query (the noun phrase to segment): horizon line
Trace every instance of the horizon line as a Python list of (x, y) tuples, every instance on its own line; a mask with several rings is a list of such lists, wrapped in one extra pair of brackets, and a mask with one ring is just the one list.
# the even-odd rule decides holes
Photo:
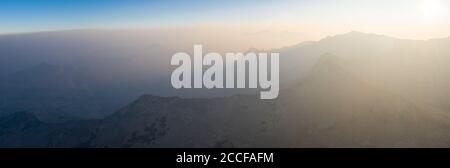
[[(24, 35), (36, 34), (47, 33), (60, 33), (64, 32), (89, 31), (146, 31), (162, 29), (169, 28), (173, 28), (176, 26), (154, 26), (152, 27), (130, 28), (74, 28), (62, 29), (44, 30), (32, 31), (12, 32), (0, 33), (0, 37), (3, 36)], [(318, 40), (308, 40), (299, 42), (299, 43), (306, 42), (314, 42), (324, 40), (324, 39), (336, 36), (349, 34), (354, 33), (355, 33), (378, 36), (384, 36), (390, 38), (401, 40), (425, 41), (429, 41), (443, 39), (450, 38), (450, 35), (445, 36), (443, 37), (433, 38), (421, 39), (407, 38), (403, 38), (397, 37), (393, 35), (389, 35), (372, 32), (367, 32), (355, 30), (350, 30), (352, 31), (348, 31), (345, 33), (338, 33), (331, 35), (326, 35), (321, 38)], [(187, 26), (183, 26), (185, 27), (189, 27), (188, 24)]]

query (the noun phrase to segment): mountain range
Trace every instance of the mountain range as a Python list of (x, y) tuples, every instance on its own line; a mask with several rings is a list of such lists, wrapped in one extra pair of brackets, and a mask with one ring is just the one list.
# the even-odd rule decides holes
[[(108, 40), (118, 38), (112, 43), (105, 41), (95, 48), (84, 43), (90, 39), (102, 39), (84, 32), (71, 32), (67, 34), (80, 33), (85, 35), (73, 37), (61, 32), (46, 34), (37, 34), (0, 37), (0, 43), (11, 42), (0, 50), (5, 65), (0, 86), (3, 94), (0, 105), (0, 147), (7, 147), (450, 147), (450, 108), (448, 99), (450, 92), (446, 87), (450, 82), (449, 74), (450, 50), (446, 45), (450, 42), (449, 38), (424, 41), (398, 39), (380, 35), (355, 32), (330, 37), (314, 42), (306, 42), (293, 46), (271, 50), (280, 53), (281, 90), (277, 100), (261, 100), (251, 91), (234, 91), (230, 94), (200, 90), (184, 93), (180, 93), (165, 86), (171, 69), (165, 56), (172, 51), (163, 46), (151, 44), (117, 42), (125, 35), (108, 36)], [(57, 43), (64, 49), (64, 59), (44, 54)], [(16, 52), (11, 46), (24, 46), (34, 50), (37, 55), (43, 57), (29, 60), (25, 49)], [(51, 41), (41, 44), (34, 44), (28, 40), (33, 37)], [(140, 47), (148, 49), (155, 53), (148, 57), (144, 57), (145, 50), (134, 50)], [(19, 45), (26, 40), (28, 45)]]

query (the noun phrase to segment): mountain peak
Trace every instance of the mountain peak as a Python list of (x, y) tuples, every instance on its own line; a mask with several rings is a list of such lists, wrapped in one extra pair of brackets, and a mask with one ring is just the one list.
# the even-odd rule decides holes
[(343, 60), (339, 57), (335, 55), (328, 53), (323, 55), (319, 58), (319, 59), (317, 63), (313, 68), (308, 79), (311, 80), (308, 82), (317, 83), (333, 83), (333, 85), (353, 85), (359, 81), (351, 72), (347, 71), (345, 63), (345, 60)]
[(134, 106), (139, 104), (143, 105), (154, 104), (169, 103), (174, 101), (180, 99), (179, 97), (170, 97), (156, 96), (148, 94), (145, 94), (141, 96), (131, 104)]

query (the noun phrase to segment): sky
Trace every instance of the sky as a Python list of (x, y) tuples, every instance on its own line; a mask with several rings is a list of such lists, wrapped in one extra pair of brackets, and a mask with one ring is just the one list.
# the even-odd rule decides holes
[[(400, 38), (415, 39), (424, 39), (441, 38), (450, 36), (450, 2), (443, 0), (349, 0), (230, 0), (211, 0), (207, 1), (195, 0), (191, 1), (177, 0), (76, 0), (1, 0), (0, 5), (0, 34), (75, 29), (143, 29), (147, 28), (176, 27), (182, 32), (183, 28), (200, 30), (211, 33), (217, 33), (228, 31), (242, 35), (267, 37), (265, 41), (272, 39), (276, 46), (286, 45), (300, 41), (317, 40), (326, 36), (355, 30), (364, 32), (382, 34)], [(273, 44), (267, 43), (266, 46), (258, 46), (263, 48)]]
[(96, 28), (133, 27), (159, 25), (164, 25), (190, 23), (195, 23), (199, 21), (209, 21), (217, 19), (230, 19), (246, 12), (240, 11), (240, 14), (222, 13), (222, 10), (233, 10), (237, 8), (244, 10), (255, 4), (263, 5), (269, 1), (262, 0), (262, 1), (255, 0), (245, 1), (244, 2), (236, 0), (224, 1), (215, 0), (207, 1), (201, 1), (197, 0), (191, 1), (175, 0), (177, 1), (165, 0), (98, 0), (94, 1), (90, 0), (38, 0), (2, 0), (0, 3), (0, 23), (2, 32), (14, 32), (59, 29)]

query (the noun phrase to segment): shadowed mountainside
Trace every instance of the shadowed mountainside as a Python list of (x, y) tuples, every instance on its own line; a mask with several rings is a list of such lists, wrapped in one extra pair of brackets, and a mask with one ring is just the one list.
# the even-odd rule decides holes
[[(100, 121), (79, 121), (72, 124), (63, 124), (51, 127), (34, 119), (28, 119), (18, 126), (12, 126), (14, 135), (2, 134), (1, 146), (22, 146), (23, 140), (16, 143), (10, 139), (28, 137), (39, 131), (26, 131), (27, 125), (38, 123), (43, 126), (32, 126), (31, 129), (45, 131), (33, 139), (42, 139), (41, 143), (35, 140), (33, 146), (62, 146), (75, 147), (79, 146), (98, 147), (449, 147), (450, 137), (447, 133), (450, 128), (450, 119), (447, 113), (435, 109), (431, 109), (417, 105), (400, 96), (361, 80), (355, 75), (342, 68), (347, 63), (336, 56), (329, 54), (322, 56), (316, 66), (312, 69), (310, 74), (289, 89), (282, 90), (278, 99), (274, 100), (261, 100), (256, 96), (235, 96), (219, 98), (196, 98), (186, 99), (175, 97), (164, 97), (145, 95), (120, 110)], [(75, 132), (81, 138), (73, 138)], [(6, 123), (13, 124), (22, 122), (14, 121)], [(70, 143), (65, 143), (66, 139), (71, 139)]]

